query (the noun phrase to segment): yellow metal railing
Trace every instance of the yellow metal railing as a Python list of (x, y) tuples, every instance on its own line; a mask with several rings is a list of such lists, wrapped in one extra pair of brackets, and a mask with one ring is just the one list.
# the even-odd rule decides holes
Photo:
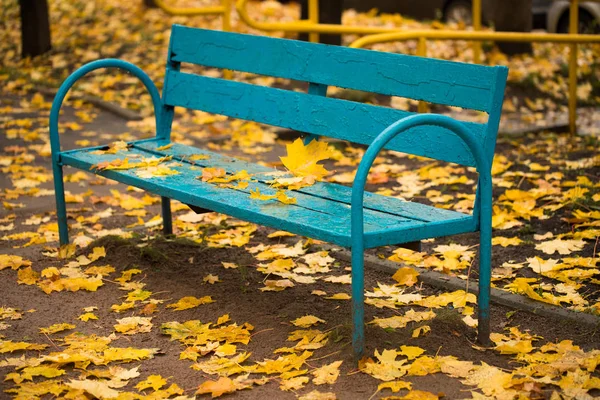
[[(577, 43), (600, 43), (600, 35), (562, 34), (523, 33), (511, 32), (471, 31), (427, 30), (415, 30), (413, 31), (394, 32), (365, 36), (352, 43), (350, 47), (358, 48), (377, 43), (411, 40), (418, 40), (417, 55), (426, 57), (426, 41), (431, 39), (436, 40), (462, 40), (478, 42), (492, 40), (520, 42), (533, 42), (566, 43), (571, 44), (571, 51), (569, 63), (569, 126), (571, 133), (576, 133), (577, 77)], [(419, 112), (426, 110), (424, 104), (419, 103)]]
[[(334, 24), (320, 24), (318, 16), (318, 0), (308, 0), (309, 19), (287, 22), (273, 22), (257, 21), (250, 18), (246, 8), (248, 0), (237, 0), (236, 8), (241, 20), (254, 29), (266, 31), (277, 31), (309, 33), (309, 40), (318, 42), (318, 34), (351, 34), (368, 35), (353, 42), (350, 47), (360, 48), (370, 44), (385, 42), (409, 40), (418, 40), (417, 55), (426, 56), (426, 43), (428, 39), (441, 40), (465, 40), (474, 42), (473, 54), (474, 62), (479, 63), (481, 59), (481, 41), (543, 42), (552, 43), (563, 43), (570, 44), (569, 70), (569, 92), (568, 96), (569, 110), (569, 127), (572, 134), (576, 133), (577, 79), (577, 45), (584, 43), (600, 43), (600, 35), (587, 35), (578, 34), (578, 8), (579, 0), (570, 0), (570, 34), (551, 34), (512, 32), (481, 31), (481, 0), (473, 0), (473, 31), (441, 30), (402, 30), (397, 28), (370, 26), (349, 26)], [(419, 112), (426, 109), (424, 103), (419, 103)], [(600, 0), (590, 0), (596, 2)]]
[[(169, 15), (178, 16), (214, 15), (222, 15), (222, 31), (231, 31), (231, 22), (232, 0), (222, 0), (220, 5), (192, 8), (178, 8), (169, 6), (162, 0), (154, 0), (155, 4)], [(233, 72), (229, 70), (223, 70), (223, 77), (226, 79), (232, 79), (233, 76)]]
[(179, 8), (170, 6), (162, 0), (154, 0), (155, 4), (169, 15), (178, 16), (212, 15), (222, 15), (222, 27), (223, 31), (231, 31), (231, 18), (232, 0), (221, 0), (220, 5), (191, 8)]

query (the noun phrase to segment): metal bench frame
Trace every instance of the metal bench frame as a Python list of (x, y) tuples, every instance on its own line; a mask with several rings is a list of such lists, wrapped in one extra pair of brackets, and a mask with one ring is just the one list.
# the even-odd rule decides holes
[[(138, 145), (169, 142), (174, 106), (181, 106), (294, 129), (309, 133), (309, 141), (319, 135), (330, 136), (369, 145), (357, 170), (351, 192), (350, 229), (348, 241), (343, 243), (352, 249), (353, 350), (357, 360), (364, 353), (364, 249), (385, 244), (397, 244), (422, 239), (423, 233), (390, 229), (389, 235), (382, 231), (377, 238), (365, 231), (365, 186), (369, 170), (380, 151), (386, 148), (476, 167), (479, 176), (477, 192), (472, 218), (461, 232), (480, 231), (478, 317), (478, 342), (489, 344), (489, 302), (491, 271), (492, 205), (492, 186), (491, 169), (507, 74), (506, 67), (487, 67), (408, 56), (239, 34), (189, 28), (173, 25), (162, 98), (152, 80), (139, 68), (125, 61), (114, 59), (98, 60), (82, 66), (65, 80), (54, 99), (50, 116), (50, 135), (59, 232), (61, 246), (69, 242), (62, 167), (68, 165), (83, 168), (84, 164), (71, 161), (79, 155), (101, 147), (61, 151), (58, 126), (60, 108), (70, 88), (84, 75), (99, 68), (119, 68), (129, 72), (141, 80), (151, 96), (155, 113), (157, 131), (155, 138), (131, 142)], [(432, 114), (418, 114), (326, 98), (327, 84), (439, 103), (484, 111), (490, 115), (486, 124), (476, 124), (458, 121), (447, 116)], [(305, 94), (182, 73), (179, 68), (182, 62), (309, 81), (309, 91)], [(282, 110), (280, 115), (261, 111), (261, 107), (266, 108), (270, 96), (296, 104), (296, 110)], [(164, 233), (172, 234), (172, 221), (169, 196), (161, 196)], [(427, 237), (437, 237), (457, 233), (434, 224), (432, 228), (435, 232)], [(118, 180), (122, 175), (109, 171), (96, 173)], [(129, 184), (144, 184), (141, 179), (123, 178)], [(356, 73), (366, 76), (353, 76), (348, 63), (356, 63)], [(293, 60), (282, 59), (282, 53), (294, 55)], [(266, 103), (254, 105), (254, 98), (261, 98)], [(152, 182), (152, 187), (161, 189), (161, 182)], [(203, 201), (189, 196), (191, 204)], [(345, 113), (342, 119), (336, 119), (339, 113)], [(245, 216), (241, 209), (236, 217)], [(260, 111), (253, 114), (251, 106)], [(214, 96), (225, 96), (214, 101)]]

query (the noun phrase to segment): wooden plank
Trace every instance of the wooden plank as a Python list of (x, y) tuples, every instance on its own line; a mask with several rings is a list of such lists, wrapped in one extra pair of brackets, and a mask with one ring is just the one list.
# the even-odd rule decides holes
[[(255, 175), (254, 178), (263, 183), (268, 184), (273, 178), (272, 174), (278, 170), (257, 164), (186, 145), (175, 143), (168, 149), (157, 151), (156, 149), (168, 143), (163, 141), (146, 141), (134, 143), (134, 147), (150, 151), (160, 157), (167, 155), (171, 156), (175, 159), (184, 160), (189, 159), (190, 156), (199, 154), (208, 156), (208, 159), (195, 161), (194, 164), (200, 167), (217, 167), (225, 169), (229, 173), (234, 173), (241, 170), (245, 170)], [(416, 220), (427, 222), (455, 220), (461, 220), (466, 223), (471, 216), (466, 214), (413, 202), (403, 201), (394, 197), (384, 196), (369, 192), (365, 192), (364, 209), (375, 210)], [(301, 192), (313, 196), (335, 201), (350, 206), (351, 202), (351, 188), (339, 184), (327, 182), (317, 182), (313, 185), (291, 193)]]
[[(167, 73), (168, 85), (163, 94), (165, 103), (174, 106), (179, 106), (258, 122), (291, 129), (316, 135), (320, 135), (368, 145), (387, 127), (398, 120), (414, 114), (405, 111), (279, 89), (171, 71)], [(385, 147), (389, 149), (469, 166), (475, 165), (472, 155), (462, 140), (447, 129), (435, 126), (418, 126), (396, 137)], [(479, 140), (483, 141), (485, 125), (463, 121), (464, 126), (476, 136)]]
[[(350, 246), (350, 208), (347, 204), (317, 197), (301, 192), (288, 192), (298, 203), (294, 205), (286, 205), (276, 202), (250, 199), (249, 191), (258, 188), (264, 193), (274, 192), (263, 182), (250, 182), (248, 188), (243, 191), (217, 187), (213, 184), (203, 182), (195, 178), (200, 174), (199, 168), (187, 163), (172, 167), (181, 173), (165, 177), (139, 178), (135, 173), (135, 169), (116, 171), (97, 171), (99, 175), (141, 188), (158, 195), (175, 199), (194, 206), (212, 210), (256, 223), (345, 246)], [(378, 243), (387, 236), (385, 231), (407, 231), (409, 236), (423, 232), (424, 226), (440, 224), (410, 219), (377, 210), (367, 209), (365, 213), (365, 233), (372, 233)], [(118, 158), (123, 158), (122, 154), (113, 155), (109, 154), (101, 155), (93, 154), (87, 151), (64, 154), (62, 163), (86, 170), (90, 170), (91, 166), (101, 161), (108, 161)], [(137, 155), (143, 157), (151, 156), (155, 153), (135, 148), (128, 152), (128, 156)], [(446, 221), (449, 225), (465, 225), (460, 218)], [(460, 214), (464, 218), (469, 216)], [(437, 232), (444, 232), (438, 228)]]
[(397, 54), (309, 43), (291, 40), (199, 29), (173, 25), (171, 36), (171, 48), (170, 59), (174, 61), (242, 71), (377, 93), (484, 111), (489, 111), (491, 107), (491, 91), (495, 84), (494, 69), (503, 67), (491, 67)]
[[(287, 192), (297, 200), (296, 204), (285, 205), (277, 202), (250, 199), (249, 192), (258, 188), (264, 194), (271, 194), (275, 191), (267, 185), (259, 182), (249, 182), (248, 188), (240, 190), (219, 187), (214, 184), (206, 183), (196, 179), (200, 174), (199, 168), (186, 163), (182, 165), (172, 167), (181, 173), (164, 177), (155, 177), (144, 179), (137, 177), (135, 169), (116, 171), (100, 171), (101, 175), (105, 174), (115, 175), (112, 179), (146, 189), (162, 196), (173, 198), (192, 205), (221, 212), (254, 222), (252, 218), (245, 217), (244, 210), (259, 210), (264, 214), (277, 219), (276, 228), (290, 230), (286, 225), (288, 219), (310, 224), (317, 220), (323, 222), (321, 229), (326, 232), (332, 231), (337, 234), (347, 233), (350, 225), (350, 213), (347, 205), (318, 198), (299, 192)], [(369, 209), (365, 214), (365, 231), (379, 231), (387, 226), (391, 229), (411, 229), (424, 223), (420, 221), (414, 221), (400, 216), (396, 216)], [(65, 164), (87, 169), (101, 161), (110, 161), (124, 156), (122, 155), (97, 155), (85, 152), (69, 153), (63, 160)], [(150, 157), (152, 154), (133, 149), (128, 152), (128, 156)], [(210, 200), (215, 194), (222, 204), (216, 208), (209, 203), (204, 205), (205, 200)], [(223, 211), (218, 207), (225, 207), (228, 211)], [(168, 193), (179, 193), (175, 197)], [(197, 204), (196, 200), (200, 200), (202, 204)]]

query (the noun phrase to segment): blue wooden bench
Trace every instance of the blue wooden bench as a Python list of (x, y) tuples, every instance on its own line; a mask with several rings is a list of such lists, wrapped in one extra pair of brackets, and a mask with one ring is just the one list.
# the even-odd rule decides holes
[[(149, 77), (139, 68), (122, 60), (109, 59), (94, 61), (76, 70), (61, 86), (53, 102), (50, 118), (50, 130), (60, 243), (69, 243), (62, 168), (69, 166), (89, 171), (93, 165), (124, 156), (93, 153), (98, 147), (62, 151), (59, 143), (58, 124), (59, 110), (68, 91), (79, 78), (98, 68), (121, 68), (140, 78), (151, 95), (155, 111), (157, 131), (154, 139), (130, 142), (129, 156), (171, 156), (182, 163), (176, 176), (141, 178), (132, 170), (96, 170), (99, 175), (161, 195), (164, 233), (172, 233), (170, 199), (176, 199), (193, 207), (227, 214), (237, 218), (329, 242), (352, 249), (353, 346), (356, 357), (360, 357), (364, 349), (364, 295), (363, 254), (365, 249), (469, 232), (480, 231), (479, 266), (479, 342), (486, 344), (489, 340), (489, 293), (490, 283), (492, 195), (491, 169), (508, 68), (473, 65), (418, 57), (256, 36), (197, 29), (173, 25), (162, 97)], [(271, 191), (267, 182), (271, 177), (259, 173), (273, 171), (266, 167), (189, 146), (174, 144), (164, 151), (161, 147), (169, 144), (174, 107), (184, 107), (305, 132), (310, 140), (322, 136), (368, 145), (351, 188), (331, 183), (320, 182), (292, 193), (298, 203), (286, 204), (251, 199), (249, 192), (257, 188), (263, 193)], [(384, 148), (473, 167), (478, 171), (479, 181), (473, 214), (469, 215), (364, 192), (367, 175), (377, 155)], [(326, 97), (328, 85), (414, 99), (487, 112), (489, 116), (486, 124), (462, 122), (443, 115), (414, 113)], [(181, 72), (181, 63), (187, 63), (309, 82), (308, 94)], [(223, 188), (198, 180), (198, 167), (222, 167), (229, 174), (245, 169), (256, 176), (245, 191)], [(190, 163), (185, 157), (194, 154), (208, 155), (207, 160)]]

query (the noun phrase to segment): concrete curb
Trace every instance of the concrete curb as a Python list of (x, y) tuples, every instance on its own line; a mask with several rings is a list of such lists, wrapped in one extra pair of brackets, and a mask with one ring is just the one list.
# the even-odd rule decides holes
[[(94, 105), (99, 108), (109, 112), (126, 120), (131, 121), (137, 121), (144, 119), (141, 115), (131, 110), (123, 108), (113, 103), (107, 102), (97, 97), (88, 95), (83, 95), (71, 94), (71, 97), (75, 99), (80, 99)], [(55, 96), (58, 90), (44, 87), (39, 87), (34, 90), (40, 93), (50, 96)]]
[[(526, 297), (497, 289), (492, 287), (490, 299), (491, 303), (501, 305), (515, 309), (524, 311), (544, 317), (571, 321), (578, 324), (582, 324), (590, 328), (600, 328), (600, 317), (590, 314), (578, 312), (533, 300)], [(419, 272), (419, 280), (425, 284), (436, 288), (448, 290), (466, 290), (466, 281), (437, 272), (418, 267), (410, 266)], [(380, 271), (392, 274), (399, 268), (400, 264), (388, 260), (384, 260), (372, 255), (365, 255), (365, 266), (371, 267)], [(327, 246), (334, 256), (348, 262), (351, 260), (351, 253), (347, 250)], [(477, 294), (478, 290), (478, 283), (470, 281), (469, 286), (469, 292)]]
[(544, 126), (535, 126), (531, 125), (515, 129), (504, 129), (501, 125), (499, 129), (498, 135), (513, 136), (522, 136), (530, 133), (534, 134), (544, 132), (552, 132), (557, 133), (564, 132), (568, 131), (569, 127), (568, 123), (557, 123)]

